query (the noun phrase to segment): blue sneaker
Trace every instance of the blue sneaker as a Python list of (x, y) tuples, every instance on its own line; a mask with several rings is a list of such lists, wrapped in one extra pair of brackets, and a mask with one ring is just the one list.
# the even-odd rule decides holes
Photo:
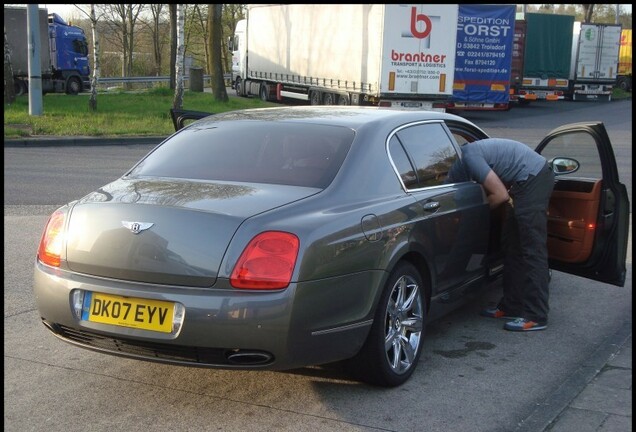
[(547, 328), (547, 324), (540, 324), (536, 322), (524, 319), (525, 318), (518, 318), (513, 321), (507, 322), (503, 328), (510, 331), (522, 331), (520, 332), (528, 331), (534, 331), (543, 330)]
[(516, 316), (512, 316), (508, 314), (502, 310), (497, 307), (491, 307), (493, 308), (488, 308), (481, 311), (480, 314), (481, 316), (493, 318), (500, 318), (511, 319), (513, 320), (519, 318)]

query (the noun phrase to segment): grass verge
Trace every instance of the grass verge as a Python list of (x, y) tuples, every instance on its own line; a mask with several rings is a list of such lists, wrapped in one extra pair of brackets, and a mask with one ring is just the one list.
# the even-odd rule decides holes
[[(29, 116), (29, 100), (28, 95), (19, 96), (14, 103), (4, 107), (4, 138), (16, 138), (32, 136), (94, 136), (101, 137), (124, 136), (159, 136), (172, 134), (174, 128), (169, 113), (173, 100), (173, 91), (167, 88), (158, 88), (143, 92), (133, 93), (100, 93), (97, 97), (97, 112), (90, 112), (88, 106), (89, 97), (85, 94), (74, 96), (63, 94), (48, 94), (43, 97), (43, 114), (39, 116)], [(226, 103), (216, 101), (211, 93), (184, 91), (183, 109), (217, 113), (241, 109), (274, 106), (278, 104), (264, 102), (257, 98), (232, 98)]]
[[(17, 138), (33, 136), (84, 136), (103, 137), (126, 136), (166, 136), (175, 131), (169, 113), (173, 99), (173, 91), (165, 87), (134, 93), (125, 92), (107, 93), (99, 93), (97, 99), (97, 112), (88, 111), (88, 94), (73, 96), (62, 94), (48, 94), (43, 97), (43, 116), (29, 116), (29, 102), (28, 95), (19, 96), (15, 102), (4, 109), (4, 138)], [(280, 106), (279, 104), (264, 102), (257, 98), (239, 98), (231, 97), (227, 103), (218, 102), (208, 93), (184, 91), (183, 108), (192, 110), (216, 113), (241, 109), (274, 106)], [(631, 92), (626, 92), (618, 88), (614, 88), (612, 100), (631, 98)]]
[(621, 89), (617, 87), (614, 87), (612, 93), (612, 100), (618, 100), (630, 98), (632, 97), (632, 95), (631, 91), (628, 92)]

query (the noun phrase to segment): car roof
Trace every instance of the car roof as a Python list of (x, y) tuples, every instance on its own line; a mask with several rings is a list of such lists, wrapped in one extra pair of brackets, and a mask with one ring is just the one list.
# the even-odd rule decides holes
[(196, 122), (200, 127), (207, 123), (214, 123), (222, 121), (239, 121), (250, 120), (254, 121), (297, 122), (343, 126), (358, 129), (363, 126), (372, 123), (393, 123), (397, 124), (429, 120), (453, 120), (473, 125), (463, 118), (452, 114), (435, 111), (415, 110), (402, 110), (386, 108), (351, 106), (283, 106), (285, 107), (260, 108), (231, 111), (212, 115)]

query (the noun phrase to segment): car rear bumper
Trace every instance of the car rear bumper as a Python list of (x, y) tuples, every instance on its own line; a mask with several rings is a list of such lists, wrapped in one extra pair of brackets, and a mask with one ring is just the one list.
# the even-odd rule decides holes
[[(37, 306), (45, 326), (60, 339), (83, 348), (115, 355), (158, 362), (200, 367), (280, 370), (326, 363), (344, 359), (355, 355), (364, 342), (372, 322), (373, 313), (384, 272), (371, 271), (317, 281), (294, 283), (284, 290), (261, 292), (238, 290), (230, 287), (226, 281), (219, 279), (213, 288), (195, 288), (134, 283), (110, 279), (92, 277), (60, 270), (37, 264), (34, 275), (34, 289)], [(157, 332), (83, 320), (74, 312), (73, 293), (76, 289), (119, 296), (181, 303), (185, 310), (181, 326), (174, 334)]]

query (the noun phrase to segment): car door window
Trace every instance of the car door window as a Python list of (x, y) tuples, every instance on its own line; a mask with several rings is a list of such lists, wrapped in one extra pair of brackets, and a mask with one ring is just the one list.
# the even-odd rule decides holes
[(561, 135), (551, 140), (550, 145), (544, 148), (541, 153), (548, 161), (556, 157), (573, 157), (579, 161), (581, 167), (576, 171), (569, 174), (560, 174), (558, 178), (562, 179), (570, 177), (575, 177), (593, 179), (603, 179), (602, 169), (596, 143), (593, 137), (587, 132), (575, 132)]
[(417, 187), (421, 188), (441, 185), (447, 183), (448, 174), (451, 167), (458, 159), (457, 153), (442, 124), (438, 123), (427, 123), (410, 126), (399, 130), (395, 135), (408, 155), (408, 159), (414, 166), (417, 179)]
[(394, 166), (398, 173), (401, 179), (403, 184), (406, 189), (414, 189), (418, 187), (417, 178), (415, 170), (404, 149), (401, 143), (397, 137), (394, 134), (389, 141), (389, 150)]

